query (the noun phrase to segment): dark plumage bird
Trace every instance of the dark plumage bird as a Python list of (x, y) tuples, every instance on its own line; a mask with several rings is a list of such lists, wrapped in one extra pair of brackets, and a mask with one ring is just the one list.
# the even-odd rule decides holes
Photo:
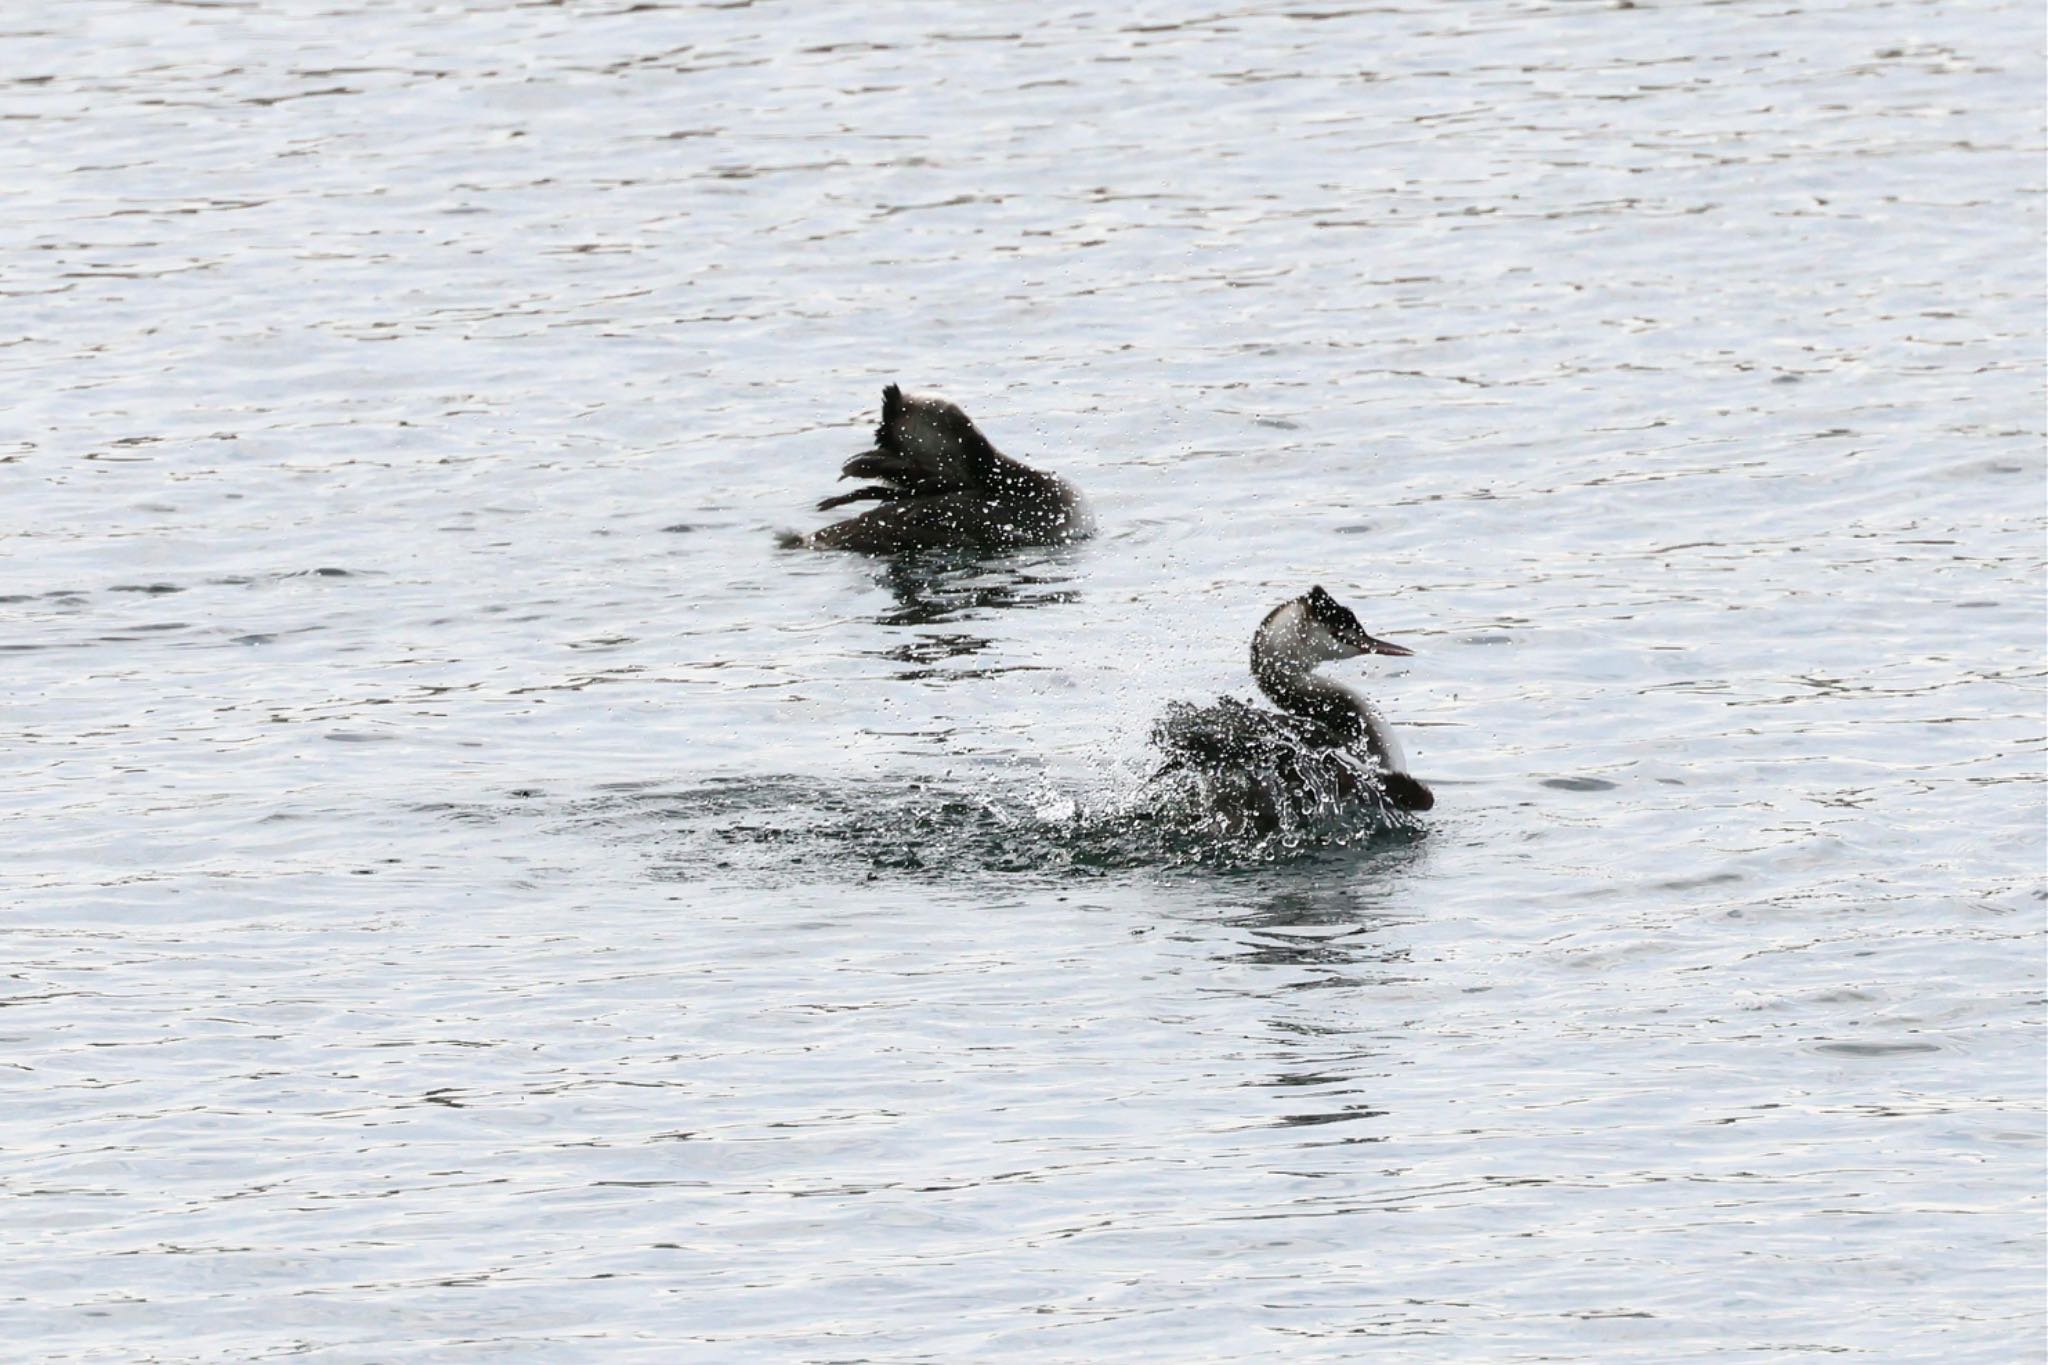
[(1187, 773), (1203, 780), (1207, 797), (1224, 817), (1268, 833), (1286, 822), (1333, 812), (1353, 803), (1376, 803), (1401, 812), (1426, 811), (1435, 803), (1430, 789), (1406, 771), (1406, 761), (1386, 722), (1362, 695), (1314, 673), (1319, 664), (1371, 654), (1408, 656), (1412, 650), (1368, 635), (1353, 613), (1319, 587), (1270, 611), (1257, 629), (1250, 650), (1251, 672), (1259, 688), (1282, 712), (1266, 711), (1227, 697), (1206, 708), (1176, 702), (1164, 712), (1151, 737), (1166, 759), (1160, 774)]
[(960, 408), (943, 398), (905, 394), (893, 383), (884, 389), (882, 413), (871, 450), (848, 459), (840, 477), (873, 480), (867, 486), (820, 501), (820, 511), (860, 501), (878, 501), (881, 506), (788, 542), (817, 549), (841, 549), (885, 554), (939, 547), (986, 549), (1058, 544), (1087, 535), (1092, 526), (1076, 490), (1056, 476), (1033, 469), (999, 452)]

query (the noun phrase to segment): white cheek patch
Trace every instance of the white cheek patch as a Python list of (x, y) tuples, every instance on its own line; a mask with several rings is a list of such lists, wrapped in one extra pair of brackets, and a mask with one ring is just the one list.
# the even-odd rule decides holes
[(1311, 629), (1311, 647), (1317, 662), (1332, 662), (1350, 657), (1354, 652), (1351, 648), (1339, 641), (1331, 631), (1320, 623), (1315, 623)]
[(1310, 617), (1302, 622), (1302, 650), (1304, 658), (1313, 665), (1355, 658), (1363, 651), (1339, 638), (1326, 626)]
[(1330, 658), (1325, 650), (1330, 641), (1327, 633), (1297, 602), (1288, 605), (1270, 633), (1272, 658), (1285, 672), (1292, 674), (1304, 673)]
[(1301, 677), (1322, 664), (1355, 658), (1364, 651), (1340, 639), (1325, 625), (1314, 617), (1303, 603), (1296, 601), (1283, 606), (1260, 630), (1259, 645), (1268, 664), (1283, 675)]

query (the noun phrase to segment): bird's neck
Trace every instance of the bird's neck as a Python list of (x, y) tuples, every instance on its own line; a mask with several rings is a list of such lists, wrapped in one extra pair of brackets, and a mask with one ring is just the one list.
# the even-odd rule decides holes
[(1252, 653), (1252, 672), (1259, 689), (1279, 708), (1324, 726), (1338, 743), (1349, 744), (1363, 743), (1382, 768), (1397, 769), (1402, 766), (1401, 756), (1367, 699), (1351, 689), (1315, 674), (1311, 668), (1279, 651), (1262, 649), (1256, 641)]
[(1306, 670), (1287, 667), (1254, 657), (1253, 676), (1261, 691), (1279, 708), (1340, 731), (1346, 739), (1355, 738), (1365, 718), (1363, 699), (1349, 689)]

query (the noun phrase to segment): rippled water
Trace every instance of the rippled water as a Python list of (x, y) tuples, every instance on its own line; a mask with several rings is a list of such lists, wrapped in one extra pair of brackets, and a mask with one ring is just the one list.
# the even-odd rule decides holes
[[(99, 0), (1, 15), (0, 797), (10, 808), (0, 982), (0, 1329), (37, 1359), (1567, 1360), (2043, 1358), (2043, 14), (2023, 3), (1433, 4), (1099, 10), (937, 6), (184, 4)], [(1144, 804), (1147, 729), (1169, 701), (1249, 693), (1244, 646), (1262, 611), (1316, 582), (1416, 656), (1337, 666), (1391, 715), (1439, 802), (1422, 835), (1257, 850), (1186, 840)], [(894, 564), (777, 550), (865, 436), (884, 381), (953, 396), (999, 444), (1086, 489), (1103, 535), (1060, 551)]]

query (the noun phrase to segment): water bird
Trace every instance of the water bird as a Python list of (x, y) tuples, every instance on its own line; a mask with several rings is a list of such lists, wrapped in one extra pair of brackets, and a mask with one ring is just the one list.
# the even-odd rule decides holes
[(1178, 702), (1166, 708), (1151, 736), (1166, 760), (1154, 777), (1180, 773), (1198, 779), (1202, 795), (1228, 824), (1248, 824), (1264, 835), (1282, 826), (1371, 807), (1398, 812), (1424, 812), (1435, 805), (1432, 791), (1408, 772), (1406, 759), (1385, 720), (1363, 695), (1314, 672), (1322, 664), (1366, 655), (1409, 656), (1412, 650), (1367, 634), (1355, 614), (1319, 586), (1269, 611), (1257, 628), (1250, 647), (1250, 670), (1258, 687), (1281, 711), (1267, 711), (1228, 697), (1204, 708)]
[(847, 459), (839, 477), (873, 481), (861, 488), (821, 500), (817, 509), (826, 510), (865, 500), (883, 505), (804, 536), (785, 535), (784, 545), (888, 554), (935, 548), (993, 549), (1060, 544), (1087, 535), (1092, 526), (1077, 492), (1061, 478), (1029, 467), (999, 452), (958, 405), (937, 396), (906, 394), (893, 382), (883, 390), (882, 412), (871, 449)]

